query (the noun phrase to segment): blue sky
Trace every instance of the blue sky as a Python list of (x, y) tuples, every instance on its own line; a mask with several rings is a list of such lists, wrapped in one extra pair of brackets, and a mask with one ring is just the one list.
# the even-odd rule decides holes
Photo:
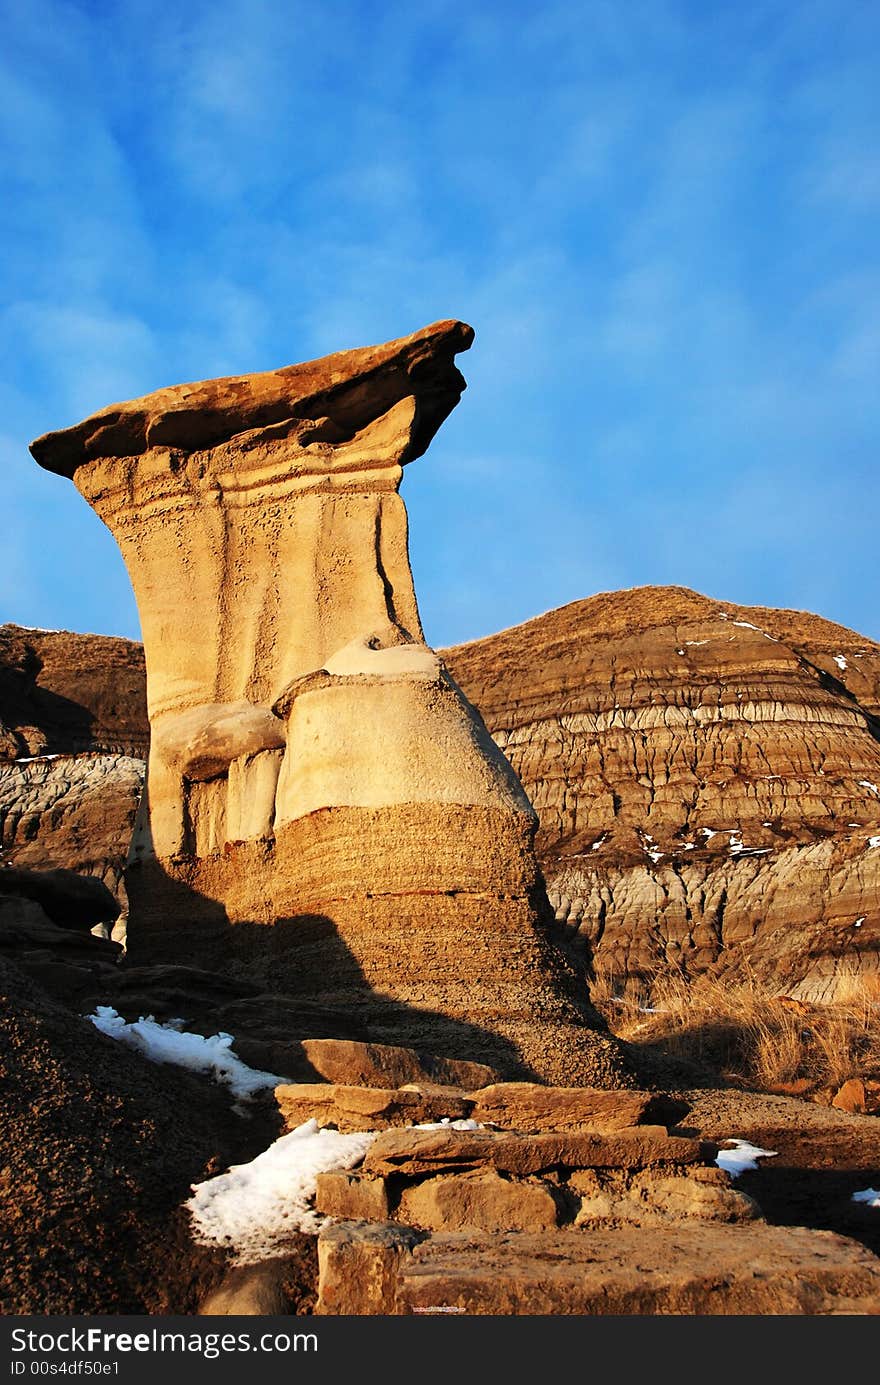
[(461, 317), (476, 328), (476, 345), (459, 361), (470, 387), (427, 454), (405, 472), (413, 567), (428, 640), (439, 645), (484, 634), (594, 592), (647, 583), (680, 583), (728, 600), (811, 609), (879, 638), (880, 430), (880, 5), (852, 0), (546, 0), (417, 0), (190, 0), (186, 3), (2, 0), (0, 446), (0, 621), (137, 635), (136, 607), (115, 544), (70, 483), (41, 471), (26, 452), (29, 439), (116, 401), (179, 381), (263, 369), (405, 334), (439, 317)]

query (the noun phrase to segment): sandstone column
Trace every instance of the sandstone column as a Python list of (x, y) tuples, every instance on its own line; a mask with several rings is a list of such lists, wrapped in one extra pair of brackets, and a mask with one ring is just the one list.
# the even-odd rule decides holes
[(403, 466), (422, 454), (465, 387), (453, 358), (473, 341), (470, 327), (447, 320), (403, 339), (261, 374), (177, 386), (104, 410), (77, 426), (39, 438), (30, 448), (40, 465), (72, 479), (120, 544), (136, 594), (144, 636), (152, 739), (146, 788), (127, 871), (132, 956), (213, 964), (231, 956), (284, 988), (360, 1011), (377, 1039), (431, 1045), (572, 1083), (613, 1077), (616, 1050), (587, 1026), (596, 1022), (580, 980), (544, 935), (545, 896), (532, 849), (536, 817), (514, 773), (438, 657), (424, 642), (408, 558), (406, 511), (398, 492)]

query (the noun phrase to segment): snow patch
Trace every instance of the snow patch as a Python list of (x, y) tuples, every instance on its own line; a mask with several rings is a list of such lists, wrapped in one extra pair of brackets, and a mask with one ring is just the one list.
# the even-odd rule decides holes
[(260, 1091), (288, 1081), (286, 1077), (252, 1069), (230, 1051), (235, 1037), (226, 1033), (219, 1033), (207, 1038), (195, 1033), (180, 1032), (181, 1019), (159, 1023), (151, 1016), (128, 1023), (110, 1006), (97, 1006), (94, 1014), (85, 1017), (103, 1034), (126, 1043), (154, 1062), (169, 1062), (196, 1072), (205, 1073), (226, 1085), (237, 1099), (248, 1099)]
[(486, 1128), (479, 1122), (470, 1118), (453, 1119), (448, 1117), (436, 1122), (418, 1124), (407, 1128), (429, 1131), (444, 1129), (451, 1129), (461, 1131), (472, 1131)]
[(869, 849), (880, 847), (880, 836), (872, 836), (867, 839), (867, 844)]
[[(233, 1166), (225, 1173), (193, 1186), (193, 1195), (184, 1205), (191, 1214), (195, 1241), (231, 1249), (233, 1264), (253, 1264), (282, 1251), (295, 1231), (315, 1235), (326, 1218), (313, 1207), (318, 1175), (323, 1172), (350, 1170), (360, 1163), (379, 1131), (343, 1133), (329, 1128), (321, 1129), (313, 1118), (281, 1137), (249, 1163)], [(483, 1128), (475, 1119), (441, 1120), (407, 1128), (429, 1131), (444, 1129), (471, 1131)]]
[(715, 1161), (718, 1166), (726, 1171), (733, 1177), (738, 1177), (742, 1172), (758, 1169), (757, 1159), (763, 1157), (776, 1157), (778, 1152), (765, 1150), (753, 1145), (746, 1140), (738, 1138), (732, 1138), (723, 1142), (733, 1148), (720, 1149)]
[(866, 916), (861, 916), (854, 921), (853, 927), (857, 928), (861, 927), (865, 920)]
[(863, 780), (858, 782), (860, 787), (864, 787), (870, 791), (876, 796), (880, 797), (880, 790), (874, 782)]
[(14, 764), (20, 764), (33, 763), (47, 761), (51, 761), (62, 757), (57, 753), (25, 757), (19, 757), (15, 759)]
[(352, 1168), (362, 1160), (377, 1132), (344, 1133), (319, 1127), (313, 1118), (283, 1136), (249, 1163), (233, 1166), (225, 1173), (193, 1186), (193, 1196), (184, 1204), (192, 1216), (194, 1238), (200, 1243), (231, 1248), (235, 1264), (255, 1263), (281, 1251), (292, 1232), (316, 1233), (324, 1218), (311, 1207), (319, 1173)]
[(841, 671), (846, 671), (847, 667), (847, 659), (841, 654), (833, 656), (834, 661), (838, 666)]
[(686, 646), (693, 646), (691, 647), (707, 645), (710, 642), (707, 638), (702, 640), (689, 640), (685, 642)]
[(765, 638), (773, 642), (779, 642), (775, 637), (769, 635), (767, 632), (751, 623), (744, 621), (732, 621), (734, 625), (739, 627), (749, 629), (761, 634)]
[(872, 1207), (880, 1209), (880, 1191), (872, 1188), (852, 1193), (852, 1200), (856, 1202), (863, 1202)]
[(641, 834), (643, 845), (643, 849), (654, 864), (658, 863), (666, 853), (658, 849), (651, 834), (643, 831)]

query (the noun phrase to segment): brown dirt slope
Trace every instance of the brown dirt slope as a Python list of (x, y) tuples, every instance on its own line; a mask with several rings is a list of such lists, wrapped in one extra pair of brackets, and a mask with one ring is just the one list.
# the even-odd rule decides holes
[(194, 1182), (242, 1158), (249, 1159), (272, 1138), (258, 1121), (248, 1124), (232, 1112), (230, 1097), (208, 1079), (149, 1061), (96, 1032), (87, 1021), (57, 1007), (8, 962), (0, 961), (0, 1062), (5, 1077), (0, 1092), (0, 1312), (17, 1314), (192, 1313), (203, 1291), (219, 1280), (225, 1257), (193, 1247), (188, 1238), (186, 1214), (179, 1209)]

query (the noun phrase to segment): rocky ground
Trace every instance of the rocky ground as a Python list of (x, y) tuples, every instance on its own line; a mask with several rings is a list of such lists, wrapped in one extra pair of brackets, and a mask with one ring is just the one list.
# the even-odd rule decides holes
[[(489, 1068), (370, 1044), (352, 1035), (345, 1017), (232, 978), (181, 967), (125, 968), (103, 954), (108, 945), (80, 932), (81, 945), (57, 975), (27, 946), (8, 939), (3, 949), (0, 1119), (3, 1135), (0, 1304), (5, 1312), (59, 1313), (414, 1312), (438, 1306), (483, 1313), (872, 1313), (880, 1306), (880, 1215), (851, 1194), (880, 1184), (880, 1120), (727, 1086), (707, 1069), (697, 1087), (681, 1085), (682, 1069), (650, 1059), (640, 1089), (593, 1091), (496, 1082)], [(183, 1205), (193, 1184), (253, 1158), (284, 1130), (310, 1119), (341, 1130), (382, 1130), (361, 1170), (319, 1178), (317, 1206), (336, 1220), (319, 1239), (295, 1233), (263, 1263), (235, 1269), (224, 1250), (195, 1245)], [(184, 1015), (200, 1033), (232, 1032), (241, 1058), (293, 1080), (243, 1113), (211, 1078), (151, 1061), (96, 1030), (81, 1016), (99, 1003), (113, 1003), (126, 1017)], [(718, 1145), (741, 1138), (776, 1154), (733, 1182), (714, 1163)], [(478, 1122), (479, 1131), (412, 1132), (404, 1127), (452, 1119)]]
[(158, 1066), (99, 1035), (91, 1025), (53, 1001), (8, 960), (0, 961), (0, 1056), (4, 1077), (0, 1102), (2, 1213), (0, 1220), (0, 1311), (6, 1313), (61, 1314), (194, 1312), (205, 1290), (219, 1279), (223, 1258), (218, 1252), (201, 1250), (191, 1244), (186, 1216), (180, 1209), (193, 1180), (225, 1165), (266, 1136), (230, 1111), (230, 1103), (212, 1084), (167, 1066)]

